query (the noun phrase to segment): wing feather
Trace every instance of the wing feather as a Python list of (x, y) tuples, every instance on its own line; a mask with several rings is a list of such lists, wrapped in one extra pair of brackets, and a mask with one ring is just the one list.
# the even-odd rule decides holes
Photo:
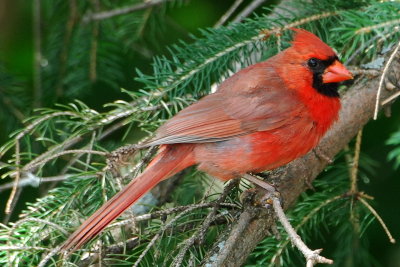
[(298, 98), (293, 91), (285, 87), (283, 82), (275, 72), (273, 68), (257, 68), (257, 64), (245, 70), (246, 74), (246, 81), (240, 80), (241, 72), (237, 73), (223, 83), (218, 91), (205, 97), (181, 111), (157, 130), (156, 136), (150, 141), (143, 145), (148, 146), (165, 144), (184, 143), (213, 142), (226, 140), (234, 137), (249, 134), (258, 131), (265, 131), (275, 129), (283, 126), (304, 110), (302, 105)]

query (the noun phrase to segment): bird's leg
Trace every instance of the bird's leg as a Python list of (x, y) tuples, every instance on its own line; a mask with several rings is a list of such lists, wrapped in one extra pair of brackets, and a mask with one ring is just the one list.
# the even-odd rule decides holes
[(292, 243), (297, 247), (307, 260), (307, 267), (311, 267), (318, 263), (332, 264), (334, 262), (331, 260), (319, 255), (321, 253), (322, 249), (313, 250), (309, 249), (305, 243), (302, 240), (293, 227), (290, 223), (284, 212), (281, 204), (280, 195), (276, 188), (270, 184), (259, 179), (249, 174), (245, 174), (243, 177), (253, 183), (267, 190), (268, 191), (266, 195), (263, 199), (265, 203), (264, 206), (268, 209), (272, 202), (272, 206), (277, 217), (287, 233)]
[(329, 164), (332, 164), (333, 162), (333, 160), (323, 152), (320, 148), (316, 147), (312, 150), (318, 158), (324, 160)]
[(244, 178), (249, 181), (263, 188), (271, 194), (277, 192), (276, 188), (272, 185), (252, 175), (246, 173), (246, 174), (243, 175), (243, 179)]
[(274, 186), (267, 182), (263, 180), (262, 180), (255, 176), (251, 174), (247, 174), (247, 173), (243, 175), (243, 178), (264, 189), (267, 191), (263, 198), (262, 198), (260, 202), (262, 203), (266, 203), (267, 204), (272, 205), (272, 196), (274, 196), (280, 199), (280, 194)]
[[(272, 201), (272, 196), (276, 197), (280, 199), (281, 196), (278, 190), (271, 184), (260, 178), (267, 178), (267, 175), (263, 174), (263, 176), (260, 175), (248, 174), (247, 173), (243, 175), (243, 179), (244, 178), (254, 184), (264, 189), (265, 189), (266, 192), (262, 198), (258, 201), (257, 201), (259, 205), (261, 205), (266, 208), (268, 208), (273, 204)], [(282, 204), (282, 199), (281, 202)]]

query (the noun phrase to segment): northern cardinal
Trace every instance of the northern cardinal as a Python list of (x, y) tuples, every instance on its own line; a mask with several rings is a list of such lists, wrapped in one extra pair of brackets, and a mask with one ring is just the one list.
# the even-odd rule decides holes
[(320, 139), (337, 119), (340, 106), (338, 83), (352, 78), (351, 74), (340, 62), (335, 52), (315, 35), (303, 29), (294, 29), (295, 35), (292, 46), (263, 62), (255, 64), (243, 69), (224, 81), (215, 93), (206, 96), (197, 102), (184, 109), (158, 129), (154, 138), (142, 146), (146, 147), (160, 145), (159, 152), (140, 176), (130, 182), (126, 187), (107, 202), (79, 227), (63, 245), (60, 249), (71, 251), (77, 249), (100, 232), (111, 222), (147, 192), (163, 180), (192, 165), (197, 165), (199, 170), (225, 181), (242, 175), (249, 172), (259, 172), (279, 167), (305, 154), (316, 146)]

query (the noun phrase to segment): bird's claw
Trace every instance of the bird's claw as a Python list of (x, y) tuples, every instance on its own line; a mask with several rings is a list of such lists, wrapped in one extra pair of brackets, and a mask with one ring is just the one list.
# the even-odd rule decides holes
[(283, 200), (281, 195), (280, 192), (276, 191), (272, 192), (268, 191), (260, 200), (260, 204), (266, 208), (268, 208), (272, 207), (273, 203), (273, 198), (275, 198), (279, 199), (280, 202), (283, 206)]

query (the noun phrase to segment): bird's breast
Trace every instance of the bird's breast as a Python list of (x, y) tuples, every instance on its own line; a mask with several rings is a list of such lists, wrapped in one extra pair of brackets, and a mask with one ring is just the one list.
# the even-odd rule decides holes
[(305, 154), (317, 144), (320, 138), (319, 132), (315, 124), (311, 123), (299, 123), (273, 130), (256, 132), (251, 134), (235, 137), (228, 140), (212, 143), (197, 144), (194, 153), (199, 169), (224, 180), (230, 179), (241, 175), (248, 172), (257, 172), (274, 169), (287, 163)]

